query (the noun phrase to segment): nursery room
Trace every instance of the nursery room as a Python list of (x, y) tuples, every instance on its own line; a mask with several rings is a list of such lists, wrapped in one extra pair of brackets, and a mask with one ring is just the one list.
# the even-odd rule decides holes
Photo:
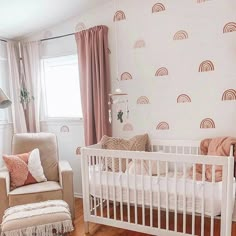
[(0, 1), (0, 236), (55, 236), (59, 235), (130, 236), (148, 235), (169, 236), (197, 235), (202, 236), (236, 236), (236, 206), (235, 202), (236, 180), (236, 16), (236, 0), (111, 0), (41, 0), (37, 1), (23, 0)]

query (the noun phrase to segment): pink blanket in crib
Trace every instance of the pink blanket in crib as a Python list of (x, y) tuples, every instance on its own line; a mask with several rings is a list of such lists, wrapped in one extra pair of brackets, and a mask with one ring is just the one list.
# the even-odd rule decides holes
[[(231, 145), (236, 145), (236, 138), (234, 137), (217, 137), (219, 138), (206, 139), (202, 140), (200, 146), (201, 154), (206, 155), (226, 156), (226, 157), (230, 155), (230, 149)], [(217, 182), (222, 181), (222, 167), (220, 166), (215, 166), (215, 181)], [(212, 166), (210, 165), (206, 165), (205, 178), (206, 181), (212, 181)], [(196, 180), (202, 180), (202, 165), (197, 163), (196, 168)], [(235, 161), (236, 159), (236, 147), (234, 153)], [(190, 175), (191, 177), (192, 175), (192, 170), (191, 168)]]

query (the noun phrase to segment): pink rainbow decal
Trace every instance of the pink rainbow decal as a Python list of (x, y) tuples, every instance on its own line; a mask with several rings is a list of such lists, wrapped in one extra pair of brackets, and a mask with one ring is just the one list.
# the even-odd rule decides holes
[(177, 103), (191, 103), (191, 98), (186, 94), (182, 94), (180, 95), (179, 95), (177, 99)]
[(79, 22), (76, 26), (75, 30), (78, 32), (79, 32), (86, 29), (86, 27), (84, 23), (83, 22)]
[(156, 76), (167, 76), (168, 74), (168, 69), (164, 67), (159, 68), (156, 72), (155, 75)]
[(131, 123), (126, 123), (123, 127), (123, 131), (133, 131), (133, 127)]
[(60, 132), (69, 132), (69, 127), (65, 125), (66, 126), (62, 126), (60, 130)]
[(164, 5), (161, 3), (156, 3), (152, 8), (152, 13), (157, 13), (158, 12), (165, 11), (166, 10)]
[(207, 118), (203, 120), (202, 119), (200, 126), (201, 129), (206, 129), (215, 128), (215, 124), (213, 120), (211, 118)]
[(146, 96), (142, 96), (137, 99), (137, 104), (150, 104), (149, 100)]
[(173, 38), (173, 40), (181, 40), (188, 39), (188, 33), (186, 31), (182, 30), (179, 30), (181, 31), (176, 32)]
[(234, 22), (230, 22), (226, 24), (223, 29), (223, 33), (228, 33), (236, 31), (236, 23)]
[(121, 75), (121, 79), (122, 81), (125, 80), (132, 80), (132, 75), (130, 73), (126, 72), (125, 72)]
[(139, 40), (135, 42), (134, 47), (135, 48), (144, 48), (146, 45), (144, 40)]
[(120, 10), (116, 12), (113, 19), (114, 22), (117, 21), (125, 20), (126, 18), (125, 13), (122, 11)]
[(222, 96), (222, 101), (231, 100), (236, 100), (236, 90), (232, 89), (229, 89), (225, 91)]
[(205, 72), (214, 71), (215, 70), (214, 65), (210, 60), (205, 60), (207, 61), (204, 61), (200, 64), (199, 69), (198, 71), (201, 72)]
[(168, 123), (163, 121), (164, 122), (161, 122), (157, 125), (156, 129), (159, 130), (169, 130), (169, 124)]

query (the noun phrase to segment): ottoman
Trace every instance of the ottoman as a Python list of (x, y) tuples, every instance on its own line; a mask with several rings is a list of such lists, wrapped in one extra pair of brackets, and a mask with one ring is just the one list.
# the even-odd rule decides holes
[(73, 231), (73, 227), (69, 207), (67, 203), (61, 200), (52, 200), (48, 201), (16, 206), (10, 208), (6, 210), (4, 214), (3, 219), (1, 226), (1, 236), (48, 236), (63, 235), (69, 232)]

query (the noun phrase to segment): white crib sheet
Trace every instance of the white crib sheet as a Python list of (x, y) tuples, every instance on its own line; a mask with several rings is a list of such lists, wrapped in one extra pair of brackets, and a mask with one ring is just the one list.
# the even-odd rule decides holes
[[(135, 175), (127, 175), (126, 173), (114, 172), (116, 173), (101, 171), (101, 173), (96, 165), (93, 169), (92, 165), (89, 169), (90, 194), (98, 198), (107, 199), (108, 196), (110, 201), (114, 201), (114, 195), (117, 202), (120, 202), (122, 197), (122, 203), (128, 203), (128, 193), (127, 189), (129, 189), (129, 202), (134, 205), (135, 201), (135, 184), (136, 186), (136, 194), (137, 204), (141, 205), (150, 206), (151, 201), (154, 208), (160, 204), (161, 208), (167, 208), (166, 197), (167, 185), (168, 187), (168, 206), (169, 210), (174, 210), (176, 201), (175, 192), (175, 187), (177, 194), (177, 212), (183, 212), (184, 208), (183, 204), (184, 188), (186, 189), (186, 212), (192, 212), (193, 194), (195, 199), (195, 213), (202, 213), (202, 195), (204, 190), (204, 215), (220, 215), (221, 211), (222, 187), (222, 182), (213, 183), (209, 182), (195, 181), (195, 185), (193, 185), (193, 181), (188, 177), (187, 179), (182, 178), (182, 173), (178, 173), (178, 177), (175, 180), (173, 171), (168, 173), (168, 178), (162, 175), (159, 179), (157, 176), (147, 176)], [(158, 205), (158, 195), (160, 195), (160, 202)], [(234, 194), (235, 192), (235, 181), (234, 183)], [(234, 203), (234, 196), (232, 196), (232, 200)], [(144, 194), (142, 193), (142, 189), (144, 190)], [(115, 189), (115, 194), (113, 193)]]

